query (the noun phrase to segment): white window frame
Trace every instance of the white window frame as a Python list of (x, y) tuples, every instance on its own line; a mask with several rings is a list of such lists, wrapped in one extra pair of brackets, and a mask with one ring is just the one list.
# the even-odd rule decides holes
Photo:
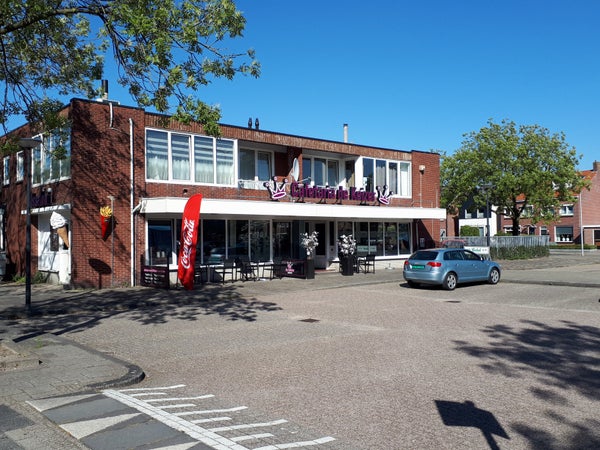
[(10, 156), (5, 156), (3, 159), (3, 180), (2, 182), (4, 186), (9, 185), (10, 183)]
[(17, 162), (16, 171), (16, 182), (22, 182), (24, 178), (24, 151), (20, 151), (16, 153), (16, 164)]
[[(310, 183), (311, 185), (336, 187), (343, 184), (343, 178), (340, 171), (340, 167), (342, 167), (342, 160), (334, 158), (330, 158), (314, 155), (302, 155), (303, 167), (302, 176), (306, 181), (310, 176)], [(324, 183), (318, 184), (315, 179), (315, 160), (323, 161), (325, 170), (324, 179)], [(331, 183), (329, 179), (329, 167), (330, 163), (335, 163), (337, 166), (337, 179), (335, 183)], [(307, 174), (304, 166), (306, 163), (310, 163), (310, 174)]]
[[(373, 160), (373, 166), (374, 177), (373, 184), (373, 192), (375, 192), (378, 185), (381, 189), (387, 185), (389, 191), (393, 192), (392, 197), (410, 198), (412, 195), (411, 162), (400, 160), (392, 160), (369, 157), (361, 157), (359, 162), (361, 175), (360, 179), (362, 188), (367, 189), (366, 177), (364, 175), (364, 168), (365, 160)], [(389, 186), (390, 174), (390, 164), (397, 164), (397, 181), (396, 186)], [(379, 180), (377, 176), (377, 162), (385, 162), (385, 180)]]
[[(33, 138), (42, 140), (42, 145), (31, 149), (30, 158), (30, 163), (32, 178), (32, 185), (37, 186), (71, 178), (71, 157), (70, 130), (68, 134), (67, 142), (60, 142), (57, 132), (49, 135), (38, 135)], [(53, 158), (51, 152), (59, 145), (64, 145), (67, 151), (65, 159), (59, 160)]]
[[(186, 184), (196, 184), (226, 186), (234, 186), (237, 180), (238, 162), (238, 141), (234, 139), (218, 138), (198, 134), (184, 133), (176, 131), (162, 129), (146, 128), (145, 133), (145, 176), (147, 182)], [(166, 149), (162, 150), (158, 146), (156, 153), (157, 157), (166, 156), (167, 161), (166, 176), (162, 173), (164, 169), (158, 168), (161, 172), (157, 174), (159, 178), (150, 175), (149, 171), (148, 140), (148, 132), (162, 133), (166, 135)], [(206, 142), (212, 141), (212, 163), (210, 169), (212, 172), (212, 181), (196, 181), (196, 139), (202, 140)], [(176, 179), (173, 167), (173, 136), (182, 137), (188, 137), (189, 153), (189, 177), (186, 179), (180, 175)], [(221, 172), (222, 167), (227, 168), (230, 158), (231, 160), (231, 175), (228, 176), (229, 169)], [(229, 147), (231, 147), (231, 158), (226, 155), (229, 151)], [(219, 181), (227, 178), (229, 182)], [(224, 162), (225, 164), (219, 165), (219, 161)], [(223, 158), (219, 155), (225, 155)]]
[[(244, 146), (238, 149), (237, 161), (238, 161), (237, 168), (238, 166), (237, 178), (241, 185), (246, 183), (244, 182), (253, 182), (250, 184), (257, 184), (257, 189), (259, 183), (262, 187), (262, 182), (270, 181), (274, 173), (274, 155), (273, 151), (261, 149), (252, 149)], [(253, 167), (254, 171), (252, 178), (242, 178), (240, 175), (241, 165), (240, 160), (242, 152), (253, 153), (254, 159)], [(258, 168), (259, 154), (267, 155), (269, 160), (269, 174), (266, 179), (260, 177), (258, 173)]]
[[(573, 242), (574, 236), (574, 227), (572, 226), (555, 226), (554, 229), (555, 238), (555, 242)], [(563, 229), (570, 229), (571, 233), (564, 233), (558, 234), (558, 230), (562, 228)], [(570, 235), (570, 240), (569, 238)]]
[(574, 205), (572, 204), (562, 204), (560, 207), (559, 211), (559, 215), (564, 217), (565, 216), (573, 216), (574, 214)]

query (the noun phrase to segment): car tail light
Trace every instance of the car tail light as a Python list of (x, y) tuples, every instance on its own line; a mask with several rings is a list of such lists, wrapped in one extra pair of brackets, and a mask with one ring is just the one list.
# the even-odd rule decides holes
[(408, 260), (405, 260), (404, 263), (404, 268), (407, 268), (410, 264)]
[(441, 267), (442, 263), (440, 262), (435, 261), (431, 261), (427, 263), (428, 266), (433, 267)]

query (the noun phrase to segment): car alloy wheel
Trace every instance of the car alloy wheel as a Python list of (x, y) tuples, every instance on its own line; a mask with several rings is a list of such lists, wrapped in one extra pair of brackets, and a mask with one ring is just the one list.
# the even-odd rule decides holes
[(451, 272), (449, 272), (445, 277), (443, 283), (443, 288), (450, 291), (455, 289), (455, 288), (457, 284), (457, 277), (455, 273)]
[(492, 269), (490, 272), (488, 280), (489, 284), (496, 284), (499, 282), (500, 278), (500, 273), (498, 269), (496, 268), (492, 268)]

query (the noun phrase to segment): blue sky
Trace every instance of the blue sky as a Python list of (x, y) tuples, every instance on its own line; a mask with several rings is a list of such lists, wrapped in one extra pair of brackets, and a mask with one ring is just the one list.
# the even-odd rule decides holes
[(245, 13), (247, 24), (243, 44), (255, 48), (262, 67), (261, 79), (239, 78), (232, 82), (217, 82), (207, 89), (203, 98), (209, 103), (219, 103), (223, 113), (222, 123), (245, 125), (249, 117), (259, 117), (262, 129), (334, 140), (343, 140), (343, 123), (349, 124), (349, 140), (354, 143), (408, 150), (436, 150), (451, 153), (460, 147), (465, 133), (478, 130), (492, 118), (496, 123), (508, 118), (519, 124), (538, 124), (554, 132), (564, 132), (568, 143), (584, 155), (579, 168), (587, 170), (600, 155), (600, 2), (593, 0), (556, 1), (550, 0), (486, 1), (482, 0), (344, 1), (305, 0), (301, 2), (240, 0), (237, 6)]
[[(521, 124), (544, 126), (553, 132), (564, 132), (568, 143), (583, 155), (579, 169), (591, 169), (593, 160), (600, 160), (600, 0), (502, 0), (337, 1), (237, 0), (238, 8), (244, 12), (247, 22), (244, 38), (231, 44), (241, 49), (254, 48), (262, 66), (261, 78), (237, 77), (232, 81), (218, 80), (197, 93), (206, 103), (221, 105), (222, 123), (246, 126), (249, 117), (259, 118), (264, 130), (343, 141), (343, 123), (349, 124), (349, 142), (405, 150), (452, 152), (460, 147), (464, 134), (485, 127), (489, 118), (497, 122), (507, 118)], [(134, 104), (110, 77), (110, 98), (125, 104)]]

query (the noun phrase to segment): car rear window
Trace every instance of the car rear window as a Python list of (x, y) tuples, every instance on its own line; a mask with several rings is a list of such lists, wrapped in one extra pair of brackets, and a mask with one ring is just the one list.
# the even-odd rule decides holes
[(418, 251), (409, 259), (420, 260), (424, 260), (431, 261), (436, 259), (438, 254), (438, 252), (430, 251)]

